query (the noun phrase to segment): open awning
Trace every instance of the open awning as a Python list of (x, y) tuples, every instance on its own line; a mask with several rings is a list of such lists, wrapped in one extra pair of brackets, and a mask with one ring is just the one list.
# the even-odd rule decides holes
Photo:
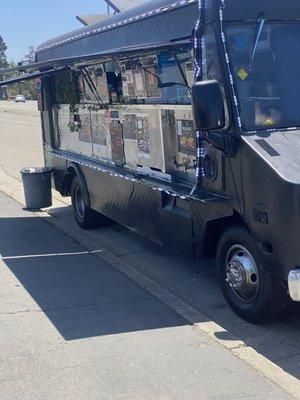
[(165, 42), (157, 44), (152, 44), (144, 45), (142, 49), (138, 46), (134, 46), (119, 48), (109, 52), (106, 51), (93, 54), (82, 55), (74, 57), (61, 58), (50, 60), (43, 62), (38, 62), (25, 65), (22, 65), (4, 70), (0, 70), (0, 76), (10, 75), (14, 72), (21, 72), (24, 74), (13, 77), (7, 79), (0, 82), (0, 86), (3, 86), (29, 80), (34, 79), (40, 76), (47, 75), (63, 69), (75, 67), (77, 65), (87, 65), (97, 61), (99, 58), (112, 57), (115, 55), (119, 56), (138, 53), (139, 54), (152, 52), (155, 48), (161, 50), (179, 47), (191, 43), (191, 38), (184, 39), (172, 42)]
[(16, 76), (11, 78), (5, 79), (4, 80), (0, 82), (0, 87), (1, 87), (17, 83), (21, 83), (29, 80), (37, 78), (43, 74), (40, 72), (36, 72), (34, 73), (28, 74), (24, 74)]
[[(63, 68), (58, 68), (45, 71), (37, 71), (29, 73), (22, 73), (21, 75), (17, 75), (13, 77), (10, 76), (10, 77), (1, 81), (0, 82), (0, 87), (11, 85), (16, 83), (20, 83), (35, 79), (44, 75), (48, 75), (52, 73), (60, 70), (65, 69), (65, 67)], [(0, 71), (0, 77), (1, 75), (5, 76), (5, 73)]]

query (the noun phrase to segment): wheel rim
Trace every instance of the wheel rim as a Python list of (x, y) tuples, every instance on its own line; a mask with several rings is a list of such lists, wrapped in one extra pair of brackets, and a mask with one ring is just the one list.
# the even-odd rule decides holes
[(76, 211), (80, 218), (84, 218), (83, 217), (85, 213), (85, 199), (83, 190), (78, 186), (75, 191), (75, 203)]
[(253, 302), (257, 297), (259, 289), (259, 277), (257, 265), (251, 253), (244, 247), (240, 245), (233, 245), (228, 251), (226, 257), (226, 281), (230, 288), (234, 293), (240, 299), (248, 303)]

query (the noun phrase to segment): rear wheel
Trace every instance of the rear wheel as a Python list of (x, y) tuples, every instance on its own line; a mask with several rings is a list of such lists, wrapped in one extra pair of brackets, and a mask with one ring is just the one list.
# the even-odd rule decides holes
[(79, 180), (77, 176), (75, 176), (72, 182), (71, 189), (71, 195), (73, 211), (74, 217), (78, 225), (83, 229), (94, 229), (102, 225), (106, 225), (111, 221), (106, 217), (91, 209), (88, 205), (88, 194), (86, 190)]
[(245, 228), (241, 226), (237, 226), (229, 229), (224, 233), (220, 240), (217, 251), (217, 267), (221, 289), (225, 298), (232, 309), (242, 318), (250, 322), (256, 323), (279, 316), (288, 308), (290, 301), (287, 290), (282, 281), (269, 273), (266, 267), (263, 263), (259, 248), (250, 232)]

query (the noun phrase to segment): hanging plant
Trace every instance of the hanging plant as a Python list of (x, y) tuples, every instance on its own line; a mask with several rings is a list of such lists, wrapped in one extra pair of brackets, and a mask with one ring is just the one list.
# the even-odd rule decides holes
[(81, 122), (79, 121), (70, 121), (68, 124), (68, 126), (71, 132), (74, 133), (78, 133), (81, 127)]
[(68, 126), (71, 132), (75, 133), (79, 132), (79, 131), (81, 127), (81, 121), (79, 113), (79, 106), (77, 105), (70, 105), (70, 122), (69, 120)]
[(78, 114), (79, 110), (79, 108), (78, 104), (70, 104), (69, 108), (70, 114)]
[(82, 105), (82, 109), (85, 110), (92, 111), (96, 112), (102, 110), (108, 110), (108, 105), (104, 104), (103, 105), (101, 104), (97, 105), (93, 104), (89, 104), (85, 105)]

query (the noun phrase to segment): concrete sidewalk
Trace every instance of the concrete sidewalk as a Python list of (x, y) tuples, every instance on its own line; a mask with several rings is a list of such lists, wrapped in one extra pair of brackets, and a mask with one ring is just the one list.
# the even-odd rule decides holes
[[(245, 398), (276, 400), (291, 399), (287, 394), (199, 330), (187, 325), (186, 321), (148, 293), (136, 285), (94, 254), (90, 252), (47, 222), (47, 218), (39, 218), (23, 210), (19, 204), (0, 193), (0, 252), (2, 257), (0, 263), (0, 336), (0, 383), (2, 400), (25, 399), (115, 399), (190, 399), (216, 399), (229, 400)], [(94, 248), (98, 253), (102, 249)]]

